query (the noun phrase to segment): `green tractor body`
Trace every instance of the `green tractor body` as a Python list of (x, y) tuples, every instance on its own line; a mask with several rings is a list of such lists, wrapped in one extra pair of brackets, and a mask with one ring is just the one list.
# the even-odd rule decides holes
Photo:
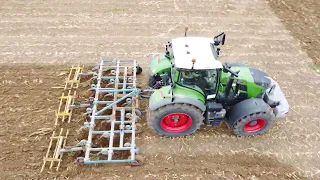
[(258, 69), (247, 67), (243, 63), (223, 64), (217, 60), (220, 52), (219, 46), (224, 44), (226, 34), (222, 33), (214, 38), (190, 37), (182, 37), (174, 39), (166, 45), (166, 52), (151, 60), (149, 64), (149, 87), (156, 89), (149, 99), (149, 126), (158, 133), (165, 136), (177, 137), (192, 134), (203, 124), (210, 126), (219, 126), (224, 120), (236, 135), (247, 136), (261, 134), (271, 128), (276, 118), (285, 118), (288, 112), (289, 106), (287, 101), (277, 83), (265, 73)]

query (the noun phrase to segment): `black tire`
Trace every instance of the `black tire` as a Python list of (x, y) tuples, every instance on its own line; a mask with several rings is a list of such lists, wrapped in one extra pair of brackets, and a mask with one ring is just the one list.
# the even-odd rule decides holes
[(138, 75), (142, 73), (142, 68), (139, 66), (135, 67), (137, 68), (136, 73)]
[[(272, 111), (267, 111), (269, 112), (260, 112), (252, 114), (249, 115), (242, 118), (235, 122), (233, 129), (234, 134), (238, 135), (239, 136), (254, 136), (266, 133), (268, 130), (272, 128), (275, 122), (275, 116)], [(248, 131), (248, 125), (250, 129), (253, 126), (251, 126), (246, 123), (254, 122), (255, 120), (258, 125), (260, 120), (261, 121), (264, 120), (265, 124), (264, 126), (261, 126), (254, 131), (255, 130)]]
[[(186, 104), (171, 104), (160, 108), (154, 111), (149, 112), (148, 123), (149, 126), (153, 131), (162, 136), (173, 137), (178, 137), (187, 136), (192, 134), (196, 132), (196, 130), (200, 129), (200, 127), (204, 119), (204, 117), (201, 110), (197, 108), (194, 106)], [(191, 122), (192, 120), (191, 126), (183, 131), (179, 132), (169, 132), (162, 128), (160, 124), (163, 118), (172, 113), (182, 113), (187, 115), (191, 117)]]
[(148, 85), (149, 87), (153, 87), (154, 86), (156, 82), (156, 78), (154, 76), (150, 76), (148, 80)]

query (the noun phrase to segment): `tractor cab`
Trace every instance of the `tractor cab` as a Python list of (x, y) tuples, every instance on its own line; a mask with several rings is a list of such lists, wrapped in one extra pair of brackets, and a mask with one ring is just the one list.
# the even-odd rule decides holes
[(181, 37), (172, 40), (173, 63), (176, 69), (177, 69), (178, 77), (176, 82), (178, 85), (193, 89), (201, 93), (205, 96), (210, 98), (215, 97), (218, 89), (219, 77), (220, 72), (223, 67), (220, 61), (217, 60), (218, 55), (220, 50), (217, 50), (216, 46), (218, 43), (216, 38), (192, 37)]

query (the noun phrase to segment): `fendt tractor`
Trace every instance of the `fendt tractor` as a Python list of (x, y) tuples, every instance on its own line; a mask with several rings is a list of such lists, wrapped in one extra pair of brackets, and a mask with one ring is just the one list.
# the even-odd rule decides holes
[(220, 53), (220, 46), (224, 45), (226, 37), (224, 32), (212, 38), (198, 37), (187, 37), (187, 33), (188, 27), (186, 29), (184, 37), (175, 38), (167, 43), (165, 52), (149, 62), (149, 85), (152, 89), (156, 89), (151, 95), (149, 100), (148, 121), (148, 125), (157, 133), (163, 136), (176, 137), (191, 135), (203, 125), (210, 126), (219, 126), (224, 122), (237, 136), (249, 136), (258, 135), (267, 132), (274, 124), (277, 119), (281, 119), (287, 116), (289, 109), (288, 103), (278, 83), (264, 72), (258, 69), (248, 67), (242, 63), (222, 63), (217, 60)]

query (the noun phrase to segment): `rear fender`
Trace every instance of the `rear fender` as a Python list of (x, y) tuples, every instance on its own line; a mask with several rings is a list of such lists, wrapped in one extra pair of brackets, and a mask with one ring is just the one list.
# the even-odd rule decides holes
[(206, 106), (199, 100), (197, 100), (183, 96), (176, 96), (175, 95), (174, 100), (172, 103), (172, 99), (167, 97), (157, 101), (156, 102), (154, 98), (150, 98), (149, 101), (149, 109), (152, 110), (152, 111), (157, 109), (166, 105), (178, 103), (184, 103), (192, 105), (196, 107), (197, 107), (204, 112), (206, 110)]

